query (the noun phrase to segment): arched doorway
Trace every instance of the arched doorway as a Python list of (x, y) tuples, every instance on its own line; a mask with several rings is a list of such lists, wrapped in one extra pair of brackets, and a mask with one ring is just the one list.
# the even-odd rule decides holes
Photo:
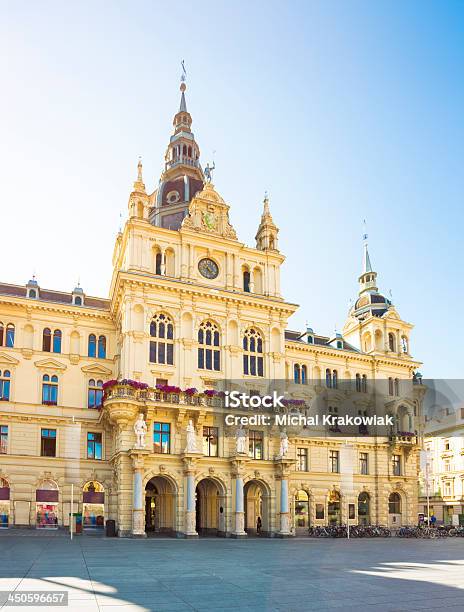
[(196, 489), (196, 530), (199, 536), (218, 536), (225, 537), (225, 506), (225, 495), (222, 486), (215, 480), (211, 478), (204, 478), (198, 482)]
[(39, 528), (58, 529), (58, 511), (59, 491), (58, 486), (53, 480), (46, 480), (41, 483), (39, 488), (36, 489), (36, 526)]
[(328, 525), (341, 525), (341, 497), (339, 492), (334, 490), (329, 493), (328, 504)]
[(4, 528), (8, 528), (9, 524), (10, 504), (10, 487), (8, 481), (4, 478), (0, 478), (0, 529)]
[[(270, 496), (263, 482), (256, 480), (251, 480), (245, 484), (244, 489), (245, 526), (245, 530), (249, 536), (254, 536), (259, 535), (264, 536), (268, 536), (270, 532), (269, 517), (269, 502)], [(260, 526), (258, 527), (259, 522), (258, 517), (260, 520)]]
[(370, 525), (370, 495), (366, 492), (361, 492), (358, 497), (358, 525)]
[(145, 489), (145, 525), (146, 531), (148, 536), (163, 535), (175, 535), (175, 504), (176, 494), (175, 487), (169, 479), (162, 476), (156, 476), (147, 482)]
[(88, 481), (83, 488), (83, 527), (86, 529), (102, 529), (104, 526), (104, 498), (105, 494), (103, 485), (97, 481)]
[(389, 518), (389, 526), (394, 527), (400, 527), (402, 523), (402, 502), (400, 494), (396, 492), (390, 494), (388, 502), (389, 510), (388, 508)]
[(295, 535), (307, 535), (310, 524), (309, 511), (309, 496), (307, 492), (303, 490), (300, 490), (296, 492), (294, 500), (294, 519)]

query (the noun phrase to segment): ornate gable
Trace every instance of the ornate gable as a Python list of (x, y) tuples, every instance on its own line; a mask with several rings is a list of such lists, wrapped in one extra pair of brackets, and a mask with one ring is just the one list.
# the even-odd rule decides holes
[(237, 236), (235, 231), (229, 221), (229, 207), (220, 195), (215, 191), (214, 186), (208, 182), (204, 185), (204, 189), (193, 198), (189, 206), (189, 211), (182, 223), (181, 229), (191, 229), (195, 231), (221, 236), (233, 240), (237, 240)]
[(64, 364), (52, 358), (46, 358), (35, 362), (35, 366), (41, 369), (61, 370), (65, 370), (67, 366)]
[(82, 372), (89, 374), (108, 376), (113, 372), (110, 369), (100, 364), (96, 363), (92, 363), (81, 368)]
[(0, 352), (0, 364), (4, 366), (14, 366), (18, 364), (19, 362), (20, 361), (3, 352)]

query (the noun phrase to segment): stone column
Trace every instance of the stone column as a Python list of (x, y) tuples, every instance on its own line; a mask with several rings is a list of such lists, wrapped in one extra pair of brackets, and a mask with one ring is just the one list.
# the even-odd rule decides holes
[(196, 531), (196, 511), (195, 488), (195, 465), (197, 457), (193, 457), (189, 454), (184, 454), (183, 458), (185, 469), (184, 467), (185, 483), (185, 519), (184, 532), (186, 538), (197, 538), (198, 534)]
[(238, 454), (234, 459), (232, 463), (233, 467), (233, 475), (235, 478), (235, 521), (234, 528), (232, 532), (232, 537), (238, 539), (247, 537), (245, 530), (244, 493), (243, 473), (248, 457), (245, 455)]
[(278, 537), (288, 537), (291, 535), (290, 528), (290, 522), (289, 501), (288, 492), (289, 488), (288, 479), (291, 466), (295, 464), (295, 461), (289, 459), (283, 458), (278, 460), (280, 473), (278, 477), (280, 480), (280, 529), (278, 532)]
[(145, 503), (143, 487), (144, 455), (148, 454), (149, 451), (138, 450), (131, 453), (133, 464), (133, 488), (132, 511), (132, 537), (146, 537), (145, 526)]

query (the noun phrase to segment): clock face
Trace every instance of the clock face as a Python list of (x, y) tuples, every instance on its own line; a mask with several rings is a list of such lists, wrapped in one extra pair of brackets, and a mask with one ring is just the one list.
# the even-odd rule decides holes
[(201, 274), (206, 278), (210, 279), (214, 279), (218, 276), (219, 272), (219, 268), (215, 261), (208, 258), (201, 259), (198, 265), (198, 268)]

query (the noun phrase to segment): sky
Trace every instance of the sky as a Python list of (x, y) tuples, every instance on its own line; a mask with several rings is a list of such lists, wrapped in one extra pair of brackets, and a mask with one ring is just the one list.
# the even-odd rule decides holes
[(142, 156), (146, 189), (151, 192), (157, 184), (179, 99), (180, 62), (184, 59), (187, 70), (187, 101), (203, 165), (215, 158), (215, 187), (231, 206), (230, 217), (241, 241), (253, 246), (265, 191), (269, 191), (271, 212), (280, 229), (279, 246), (287, 258), (282, 271), (282, 291), (287, 300), (301, 305), (288, 327), (302, 330), (307, 323), (318, 333), (330, 335), (342, 328), (352, 300), (356, 299), (361, 268), (363, 219), (369, 235), (369, 250), (381, 290), (390, 296), (403, 319), (414, 324), (410, 353), (423, 364), (421, 370), (426, 377), (462, 378), (463, 361), (460, 337), (464, 296), (462, 277), (463, 252), (464, 132), (464, 3), (449, 1), (370, 2), (366, 0), (217, 2), (104, 1), (69, 3), (0, 0), (0, 67), (2, 78), (0, 102), (0, 281), (23, 284), (35, 273), (41, 287), (71, 291), (79, 279), (86, 294), (108, 296), (114, 240), (135, 178), (138, 155)]

